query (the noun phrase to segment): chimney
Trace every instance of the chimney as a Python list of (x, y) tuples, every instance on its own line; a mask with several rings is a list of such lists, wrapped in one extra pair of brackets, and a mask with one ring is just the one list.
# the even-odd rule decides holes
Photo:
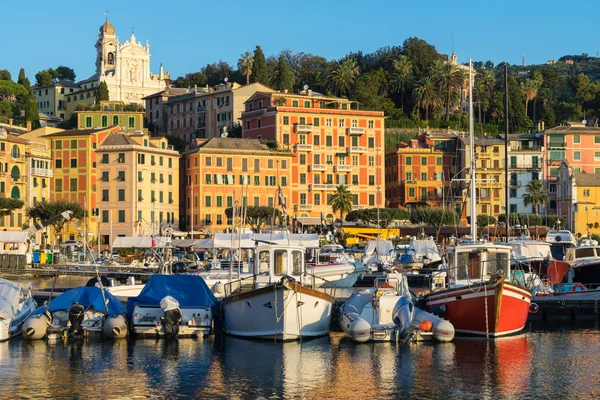
[(32, 130), (32, 122), (28, 120), (27, 122), (26, 120), (26, 129), (28, 132)]
[(11, 118), (8, 119), (9, 123), (9, 127), (13, 127), (13, 119)]
[(544, 131), (545, 129), (545, 122), (543, 121), (541, 121), (541, 131)]

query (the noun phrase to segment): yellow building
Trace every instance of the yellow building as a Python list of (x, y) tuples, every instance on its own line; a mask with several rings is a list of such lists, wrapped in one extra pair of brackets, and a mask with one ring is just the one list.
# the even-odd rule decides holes
[(585, 236), (595, 234), (600, 234), (600, 174), (578, 173), (574, 173), (575, 168), (564, 161), (563, 161), (558, 169), (557, 190), (556, 196), (557, 202), (557, 210), (559, 218), (566, 221), (566, 227), (578, 236)]
[(79, 89), (79, 85), (67, 80), (62, 80), (47, 86), (37, 86), (33, 88), (39, 112), (65, 120), (70, 115), (67, 111), (67, 97), (71, 99), (76, 97), (72, 94)]
[[(476, 185), (477, 215), (490, 215), (496, 218), (505, 212), (504, 159), (505, 155), (504, 141), (497, 138), (476, 136), (475, 141)], [(469, 137), (461, 137), (459, 143), (460, 149), (462, 153), (461, 157), (462, 163), (461, 179), (466, 179), (463, 182), (463, 203), (467, 210), (466, 215), (469, 216), (470, 205), (469, 184), (471, 178), (470, 171), (471, 147)]]
[(103, 101), (98, 105), (92, 106), (88, 109), (75, 112), (77, 116), (77, 129), (104, 128), (111, 126), (115, 126), (120, 127), (122, 132), (136, 132), (140, 133), (144, 127), (144, 123), (145, 113), (142, 107), (136, 104), (126, 105), (122, 102), (118, 101)]
[(26, 222), (25, 212), (25, 208), (27, 204), (27, 193), (28, 167), (26, 153), (28, 141), (8, 134), (4, 130), (0, 130), (0, 197), (8, 197), (23, 201), (24, 205), (22, 209), (14, 211), (9, 216), (0, 217), (0, 230), (16, 231), (20, 231)]
[(279, 208), (277, 191), (279, 186), (286, 201), (288, 213), (292, 214), (293, 208), (290, 202), (291, 165), (292, 153), (273, 150), (255, 139), (219, 138), (211, 138), (199, 144), (199, 147), (184, 152), (185, 190), (185, 210), (186, 220), (185, 231), (204, 231), (221, 232), (230, 226), (231, 222), (225, 215), (225, 209), (236, 204), (242, 204), (242, 179), (244, 179), (244, 196), (249, 206), (266, 206)]
[(109, 245), (118, 236), (159, 235), (164, 228), (179, 229), (179, 153), (169, 146), (166, 138), (153, 138), (146, 134), (127, 135), (122, 133), (114, 133), (106, 136), (96, 150), (98, 186), (98, 196), (96, 205), (100, 219), (98, 230), (101, 245)]

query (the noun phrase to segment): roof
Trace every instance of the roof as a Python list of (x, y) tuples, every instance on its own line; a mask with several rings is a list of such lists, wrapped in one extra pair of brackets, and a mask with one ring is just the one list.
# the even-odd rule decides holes
[(143, 96), (142, 100), (157, 97), (169, 97), (181, 95), (187, 93), (187, 89), (185, 88), (178, 88), (170, 87), (166, 89), (144, 97)]
[(23, 127), (13, 125), (12, 127), (10, 124), (0, 123), (0, 129), (2, 129), (9, 133), (22, 134), (26, 133), (27, 129)]
[(43, 136), (46, 137), (53, 137), (74, 136), (82, 136), (91, 135), (109, 130), (115, 127), (108, 127), (106, 128), (84, 129), (75, 129), (52, 133)]
[(0, 136), (0, 140), (3, 141), (20, 144), (25, 144), (29, 143), (29, 141), (10, 134), (6, 134), (5, 136)]
[(60, 80), (58, 81), (53, 83), (49, 85), (38, 86), (36, 85), (31, 88), (34, 90), (40, 89), (42, 88), (58, 86), (69, 87), (77, 88), (80, 86), (75, 83), (75, 82), (68, 80)]
[(593, 134), (600, 135), (600, 128), (584, 126), (583, 124), (572, 124), (574, 125), (559, 126), (546, 130), (544, 134)]
[(139, 144), (126, 135), (122, 134), (110, 134), (104, 139), (100, 145), (101, 146), (109, 146), (130, 145), (137, 145)]
[[(479, 136), (475, 136), (474, 140), (475, 144), (480, 146), (485, 145), (495, 145), (504, 144), (504, 140), (497, 137)], [(470, 140), (469, 136), (464, 136), (466, 137), (459, 137), (461, 141), (466, 144), (470, 144)]]
[(54, 116), (50, 116), (44, 113), (39, 112), (38, 114), (39, 116), (39, 120), (42, 121), (62, 121), (62, 119), (58, 117)]
[(572, 178), (578, 186), (600, 186), (600, 174), (573, 173)]
[(271, 149), (269, 147), (263, 144), (257, 139), (241, 138), (212, 138), (198, 145), (199, 148), (210, 149), (237, 149), (241, 150), (262, 151), (268, 151)]

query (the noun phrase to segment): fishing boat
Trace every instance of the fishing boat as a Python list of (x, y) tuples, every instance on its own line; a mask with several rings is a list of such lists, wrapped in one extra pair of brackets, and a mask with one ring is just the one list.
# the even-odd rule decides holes
[(37, 307), (36, 301), (32, 298), (30, 290), (26, 292), (20, 283), (13, 282), (5, 279), (0, 278), (0, 342), (3, 342), (21, 334), (21, 328), (24, 322)]
[(44, 305), (35, 310), (25, 322), (22, 327), (22, 332), (25, 337), (32, 340), (45, 338), (52, 340), (71, 338), (76, 339), (93, 336), (117, 339), (127, 337), (127, 326), (125, 318), (126, 312), (125, 306), (104, 287), (92, 286), (82, 286), (66, 291), (56, 298), (52, 298)]
[(347, 336), (357, 342), (385, 342), (401, 340), (405, 342), (412, 340), (417, 341), (435, 340), (444, 342), (452, 340), (454, 336), (454, 330), (451, 323), (423, 310), (415, 308), (406, 278), (400, 274), (389, 274), (388, 276), (376, 279), (373, 288), (360, 290), (348, 298), (341, 307), (340, 314), (340, 326)]
[(139, 295), (128, 299), (128, 318), (130, 322), (131, 330), (135, 335), (145, 337), (203, 337), (209, 334), (212, 328), (213, 317), (218, 301), (201, 277), (192, 275), (154, 275), (148, 281)]
[(276, 339), (287, 341), (328, 335), (332, 309), (336, 298), (314, 288), (315, 277), (307, 272), (305, 260), (305, 251), (303, 247), (279, 245), (266, 245), (258, 247), (253, 264), (252, 290), (234, 294), (224, 298), (221, 302), (224, 320), (224, 331), (231, 335), (267, 339)]
[(450, 321), (454, 326), (457, 333), (484, 336), (493, 338), (516, 333), (523, 329), (527, 320), (532, 296), (530, 291), (517, 280), (511, 278), (510, 254), (512, 249), (509, 245), (476, 240), (477, 236), (475, 164), (475, 143), (473, 129), (472, 85), (471, 64), (470, 62), (469, 83), (469, 98), (470, 158), (470, 189), (471, 241), (463, 241), (447, 248), (448, 266), (443, 272), (447, 275), (447, 287), (433, 290), (422, 297), (421, 303), (429, 311)]

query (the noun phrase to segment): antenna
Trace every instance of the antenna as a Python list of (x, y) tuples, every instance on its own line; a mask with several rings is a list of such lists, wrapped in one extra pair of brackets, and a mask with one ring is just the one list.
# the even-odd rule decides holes
[(525, 64), (525, 55), (526, 54), (522, 53), (522, 65), (524, 68)]

